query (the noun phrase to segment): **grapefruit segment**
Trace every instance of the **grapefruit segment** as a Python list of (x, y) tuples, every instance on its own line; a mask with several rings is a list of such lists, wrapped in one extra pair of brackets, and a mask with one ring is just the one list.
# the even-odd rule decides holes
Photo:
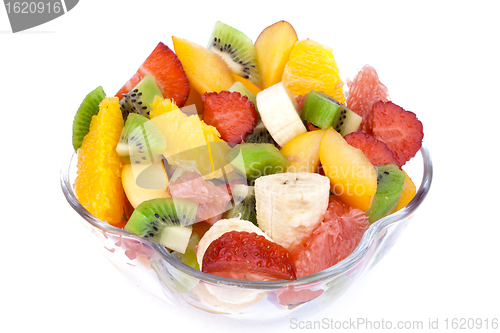
[(380, 82), (377, 72), (371, 65), (365, 65), (357, 74), (352, 81), (348, 80), (347, 84), (349, 88), (349, 93), (346, 102), (349, 109), (360, 115), (363, 119), (359, 129), (367, 133), (371, 133), (371, 113), (374, 102), (380, 101), (387, 102), (389, 99), (388, 88)]
[(324, 220), (313, 232), (307, 241), (292, 251), (292, 255), (295, 260), (296, 271), (297, 277), (313, 274), (332, 266), (344, 259), (357, 247), (364, 233), (369, 228), (369, 223), (367, 218), (363, 211), (348, 206), (337, 197), (332, 194)]

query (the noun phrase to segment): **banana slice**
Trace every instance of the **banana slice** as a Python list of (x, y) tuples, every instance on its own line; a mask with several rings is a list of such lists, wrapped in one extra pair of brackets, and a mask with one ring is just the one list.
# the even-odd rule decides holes
[(208, 247), (213, 241), (221, 236), (225, 233), (231, 231), (241, 231), (254, 232), (259, 235), (263, 235), (266, 239), (272, 240), (265, 233), (251, 222), (246, 220), (242, 220), (238, 217), (234, 218), (222, 219), (213, 224), (200, 240), (197, 250), (197, 260), (201, 271), (202, 267), (203, 257), (205, 252)]
[(324, 218), (328, 205), (330, 190), (330, 183), (327, 177), (315, 173), (300, 172), (296, 173), (283, 173), (264, 176), (257, 178), (254, 189), (256, 201), (257, 220), (259, 227), (277, 243), (290, 250), (301, 244), (303, 240), (310, 236), (312, 232)]
[(298, 113), (299, 108), (297, 103), (294, 98), (285, 86), (280, 82), (264, 90), (257, 94), (256, 99), (257, 107), (263, 123), (275, 141), (282, 147), (291, 140), (297, 136), (307, 131)]

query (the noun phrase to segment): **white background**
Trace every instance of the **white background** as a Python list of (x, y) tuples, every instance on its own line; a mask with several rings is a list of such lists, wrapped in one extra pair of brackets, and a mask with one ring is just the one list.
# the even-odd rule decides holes
[[(84, 96), (100, 84), (111, 96), (128, 80), (160, 40), (172, 47), (172, 34), (206, 46), (215, 20), (220, 20), (244, 32), (254, 40), (265, 27), (283, 19), (293, 24), (300, 39), (310, 38), (333, 48), (342, 76), (352, 78), (365, 63), (374, 66), (395, 103), (416, 113), (424, 125), (425, 142), (433, 158), (435, 173), (431, 191), (418, 213), (388, 256), (343, 297), (338, 305), (326, 308), (306, 320), (332, 319), (341, 321), (362, 318), (372, 321), (427, 321), (438, 319), (442, 330), (446, 318), (474, 318), (491, 319), (500, 317), (499, 256), (500, 216), (498, 212), (500, 183), (498, 166), (500, 109), (499, 24), (497, 1), (342, 1), (181, 1), (114, 1), (82, 0), (71, 12), (53, 21), (21, 33), (11, 34), (5, 10), (0, 7), (0, 70), (2, 159), (0, 248), (3, 260), (0, 278), (0, 331), (5, 332), (68, 332), (72, 331), (117, 332), (233, 331), (237, 328), (244, 332), (254, 327), (210, 321), (169, 305), (146, 293), (128, 280), (99, 253), (63, 196), (59, 183), (60, 163), (71, 154), (71, 127), (74, 114)], [(275, 325), (256, 328), (264, 331), (285, 332), (295, 331), (288, 320)]]

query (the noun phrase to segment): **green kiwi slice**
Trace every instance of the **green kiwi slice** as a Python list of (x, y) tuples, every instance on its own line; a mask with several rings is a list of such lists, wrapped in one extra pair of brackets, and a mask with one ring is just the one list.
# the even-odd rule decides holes
[(363, 118), (357, 114), (346, 107), (342, 107), (342, 110), (339, 115), (338, 119), (334, 122), (333, 126), (336, 131), (340, 133), (343, 137), (350, 133), (358, 131), (360, 125)]
[(253, 103), (256, 109), (257, 109), (256, 98), (256, 96), (245, 87), (241, 82), (238, 81), (234, 83), (229, 89), (230, 92), (238, 92), (243, 96), (247, 96), (248, 100)]
[(337, 120), (342, 110), (342, 106), (329, 96), (323, 93), (312, 90), (306, 95), (302, 109), (301, 116), (302, 119), (322, 129), (327, 129)]
[(170, 249), (181, 253), (185, 253), (192, 231), (191, 225), (195, 222), (198, 203), (185, 199), (168, 197), (170, 198), (158, 198), (145, 201), (138, 205), (132, 214), (124, 229), (131, 233), (161, 244)]
[(72, 143), (76, 152), (80, 148), (84, 137), (89, 131), (90, 123), (93, 116), (98, 114), (99, 110), (99, 104), (106, 96), (102, 86), (100, 86), (95, 89), (86, 95), (86, 96), (80, 105), (74, 117), (72, 129)]
[(252, 133), (248, 134), (244, 140), (245, 143), (269, 143), (275, 145), (276, 147), (278, 146), (261, 120), (255, 127)]
[(266, 143), (243, 143), (235, 146), (226, 154), (226, 158), (229, 163), (242, 174), (244, 174), (248, 181), (252, 182), (256, 179), (261, 176), (272, 174), (285, 172), (291, 162), (272, 144)]
[(116, 148), (118, 154), (124, 163), (131, 163), (137, 165), (144, 165), (156, 162), (162, 155), (166, 148), (166, 142), (165, 138), (159, 129), (146, 117), (135, 113), (128, 114), (128, 116), (121, 134), (119, 142)]
[(198, 244), (200, 240), (200, 239), (199, 235), (195, 232), (193, 232), (190, 237), (188, 244), (184, 253), (180, 254), (179, 255), (179, 259), (184, 263), (187, 265), (192, 267), (198, 270), (200, 270), (197, 260), (195, 248)]
[(326, 129), (331, 126), (343, 136), (358, 130), (362, 119), (361, 117), (330, 96), (321, 92), (312, 90), (305, 97), (301, 115), (302, 119), (322, 129)]
[(251, 82), (257, 85), (261, 82), (261, 76), (257, 67), (257, 53), (254, 45), (251, 39), (242, 32), (230, 26), (219, 21), (217, 21), (212, 32), (207, 48), (220, 55), (226, 61), (233, 72), (247, 79)]
[(368, 217), (370, 223), (373, 223), (381, 218), (394, 212), (398, 202), (400, 195), (404, 188), (405, 173), (399, 169), (399, 167), (395, 164), (388, 164), (375, 167), (377, 171), (377, 190), (373, 198), (372, 204), (366, 214)]
[(223, 218), (226, 219), (232, 218), (240, 216), (240, 219), (249, 221), (258, 227), (256, 216), (256, 202), (255, 197), (254, 190), (253, 186), (249, 186), (244, 184), (237, 184), (232, 187), (231, 191), (233, 204), (233, 208), (230, 209), (223, 214)]
[(152, 108), (152, 104), (156, 96), (163, 98), (163, 96), (159, 88), (153, 75), (148, 74), (128, 93), (124, 95), (120, 102), (120, 106), (124, 120), (126, 120), (129, 114), (136, 113), (148, 117)]

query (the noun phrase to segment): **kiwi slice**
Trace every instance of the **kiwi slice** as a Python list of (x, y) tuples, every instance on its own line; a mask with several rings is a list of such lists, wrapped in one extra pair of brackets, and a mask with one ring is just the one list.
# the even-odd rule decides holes
[(248, 134), (244, 140), (245, 143), (270, 143), (276, 146), (277, 147), (278, 146), (261, 120), (255, 127), (252, 133)]
[(200, 270), (197, 260), (195, 248), (198, 244), (200, 240), (199, 236), (196, 232), (192, 232), (188, 244), (184, 253), (179, 253), (179, 260), (180, 260), (187, 265), (192, 267), (198, 270)]
[(123, 118), (125, 121), (130, 113), (136, 113), (148, 117), (152, 108), (152, 104), (156, 96), (163, 98), (163, 96), (159, 88), (153, 75), (148, 74), (128, 93), (124, 95), (120, 102), (120, 106)]
[(329, 96), (323, 93), (312, 90), (305, 97), (301, 115), (302, 119), (322, 129), (327, 129), (338, 119), (343, 107)]
[(93, 116), (98, 114), (99, 110), (99, 104), (106, 96), (102, 86), (100, 86), (95, 89), (86, 95), (86, 96), (80, 105), (74, 117), (72, 129), (72, 143), (76, 152), (80, 148), (84, 137), (89, 131), (90, 123)]
[(248, 90), (241, 82), (238, 81), (234, 83), (229, 89), (230, 92), (238, 92), (243, 96), (247, 96), (248, 100), (253, 103), (257, 111), (256, 97), (253, 93)]
[(342, 110), (339, 115), (338, 119), (334, 122), (333, 126), (336, 131), (340, 133), (343, 137), (350, 133), (358, 131), (360, 125), (363, 118), (357, 114), (346, 107), (342, 106)]
[(358, 115), (330, 96), (321, 92), (312, 90), (305, 97), (301, 115), (302, 119), (322, 129), (326, 129), (331, 126), (343, 136), (353, 132), (357, 131), (361, 122), (362, 118)]
[(198, 203), (186, 199), (167, 197), (169, 198), (158, 198), (145, 201), (138, 205), (132, 214), (124, 229), (131, 233), (161, 244), (172, 250), (182, 253), (185, 253), (192, 231), (191, 225), (195, 222)]
[(135, 113), (128, 114), (128, 116), (121, 134), (119, 142), (117, 145), (116, 150), (118, 154), (122, 159), (124, 163), (131, 163), (137, 165), (144, 165), (153, 163), (159, 159), (166, 148), (166, 141), (161, 131), (146, 117)]
[(285, 172), (291, 162), (272, 144), (266, 143), (244, 143), (234, 146), (226, 155), (226, 159), (233, 167), (246, 176), (247, 180), (251, 182), (261, 176), (272, 174)]
[(404, 188), (405, 173), (399, 169), (399, 167), (395, 164), (387, 164), (374, 167), (377, 169), (377, 190), (373, 198), (372, 204), (366, 214), (368, 217), (370, 223), (373, 223), (381, 218), (394, 212), (401, 194)]
[(261, 82), (261, 77), (257, 67), (257, 53), (252, 40), (240, 31), (230, 26), (219, 21), (217, 21), (212, 32), (207, 48), (218, 54), (227, 62), (233, 73), (245, 78), (257, 85)]
[(254, 190), (253, 186), (249, 186), (244, 184), (237, 184), (232, 187), (231, 191), (233, 204), (234, 206), (223, 214), (223, 218), (226, 219), (237, 217), (240, 217), (240, 219), (249, 221), (258, 227), (256, 216), (256, 203)]

